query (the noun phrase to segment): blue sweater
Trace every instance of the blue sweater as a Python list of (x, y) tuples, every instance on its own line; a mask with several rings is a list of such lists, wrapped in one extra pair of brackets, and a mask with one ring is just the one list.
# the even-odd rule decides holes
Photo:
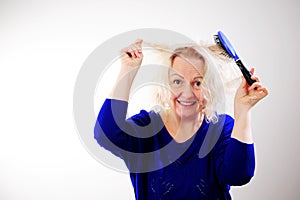
[(160, 115), (152, 111), (148, 112), (144, 110), (128, 119), (126, 119), (126, 115), (128, 103), (124, 101), (107, 99), (104, 103), (99, 113), (94, 131), (94, 137), (100, 145), (110, 151), (117, 156), (123, 159), (130, 173), (130, 177), (134, 188), (135, 196), (137, 200), (184, 199), (207, 199), (212, 200), (231, 199), (229, 191), (231, 186), (247, 184), (254, 175), (255, 162), (254, 149), (254, 144), (245, 144), (231, 137), (234, 121), (229, 115), (219, 115), (219, 119), (217, 123), (213, 124), (204, 120), (201, 126), (195, 135), (184, 143), (177, 143), (170, 135), (164, 125)]

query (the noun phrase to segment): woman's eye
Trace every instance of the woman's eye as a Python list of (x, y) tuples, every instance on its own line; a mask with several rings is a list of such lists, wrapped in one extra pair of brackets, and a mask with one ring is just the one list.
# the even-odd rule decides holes
[(177, 85), (178, 85), (182, 82), (179, 80), (174, 80), (173, 83)]
[(193, 86), (200, 87), (201, 83), (200, 81), (197, 81), (193, 84), (195, 85)]

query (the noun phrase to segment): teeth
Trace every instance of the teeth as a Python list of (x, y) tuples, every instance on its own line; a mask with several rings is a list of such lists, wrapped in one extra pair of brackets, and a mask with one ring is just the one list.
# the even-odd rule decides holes
[(187, 106), (191, 106), (195, 104), (195, 102), (191, 102), (177, 101), (182, 105)]

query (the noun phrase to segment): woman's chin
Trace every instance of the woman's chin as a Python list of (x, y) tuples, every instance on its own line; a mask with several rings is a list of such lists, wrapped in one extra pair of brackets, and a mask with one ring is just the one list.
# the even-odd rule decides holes
[(191, 120), (195, 119), (199, 116), (199, 112), (197, 108), (196, 110), (196, 107), (190, 108), (185, 106), (183, 107), (177, 107), (176, 112), (179, 117), (183, 120)]
[(177, 101), (174, 101), (172, 105), (171, 103), (171, 110), (175, 111), (177, 117), (183, 120), (193, 120), (197, 118), (198, 118), (200, 112), (199, 109), (199, 103), (197, 103), (189, 105), (184, 105)]

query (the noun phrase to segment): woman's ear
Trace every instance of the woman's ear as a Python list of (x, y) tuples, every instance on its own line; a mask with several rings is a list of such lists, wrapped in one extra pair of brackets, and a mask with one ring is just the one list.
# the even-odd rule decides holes
[(202, 109), (205, 109), (207, 102), (206, 98), (203, 98), (203, 100), (201, 102)]

